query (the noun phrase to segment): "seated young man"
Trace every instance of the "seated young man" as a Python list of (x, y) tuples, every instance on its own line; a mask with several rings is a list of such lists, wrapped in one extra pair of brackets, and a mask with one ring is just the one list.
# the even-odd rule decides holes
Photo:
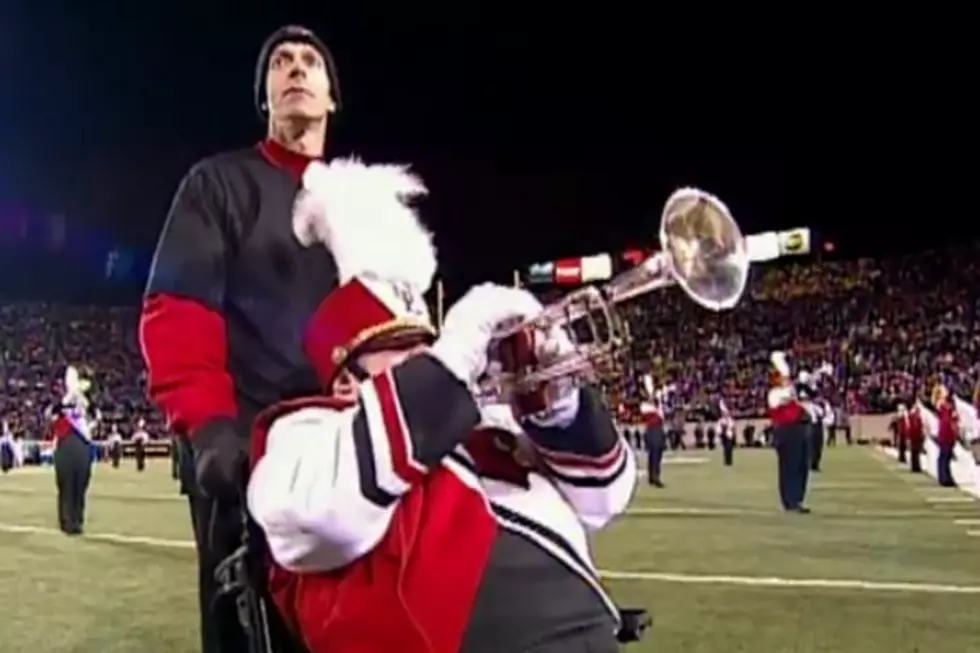
[[(495, 329), (502, 321), (534, 314), (541, 306), (526, 292), (487, 284), (474, 288), (451, 309), (436, 339), (421, 298), (436, 266), (428, 239), (388, 221), (375, 231), (398, 243), (397, 253), (384, 256), (359, 241), (349, 223), (368, 220), (353, 203), (324, 201), (321, 225), (305, 232), (321, 234), (338, 264), (341, 286), (325, 300), (306, 330), (305, 346), (326, 394), (275, 407), (259, 418), (254, 435), (247, 507), (265, 534), (271, 556), (270, 588), (275, 604), (312, 653), (488, 653), (617, 651), (618, 612), (600, 585), (589, 551), (588, 532), (602, 527), (627, 506), (636, 481), (635, 460), (614, 429), (610, 416), (590, 390), (571, 389), (547, 414), (518, 425), (508, 405), (480, 409), (470, 389), (487, 368), (487, 351)], [(433, 263), (419, 266), (426, 248)], [(351, 188), (349, 184), (323, 184), (325, 188)], [(404, 217), (422, 234), (412, 213)]]

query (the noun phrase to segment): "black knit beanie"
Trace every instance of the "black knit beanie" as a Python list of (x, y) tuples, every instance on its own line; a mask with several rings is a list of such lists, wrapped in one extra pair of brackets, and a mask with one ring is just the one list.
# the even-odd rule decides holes
[(285, 42), (309, 44), (318, 51), (323, 58), (331, 88), (331, 96), (335, 105), (335, 111), (339, 111), (341, 107), (341, 98), (338, 78), (334, 61), (331, 53), (325, 44), (313, 31), (301, 26), (292, 25), (279, 28), (268, 37), (261, 48), (255, 71), (254, 92), (255, 107), (261, 119), (265, 121), (268, 117), (268, 109), (266, 105), (266, 79), (270, 57), (277, 46)]

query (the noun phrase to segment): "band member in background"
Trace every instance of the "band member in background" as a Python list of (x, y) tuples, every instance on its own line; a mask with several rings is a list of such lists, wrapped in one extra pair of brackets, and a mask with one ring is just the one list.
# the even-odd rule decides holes
[[(896, 426), (898, 439), (907, 446), (910, 459), (910, 468), (913, 473), (921, 473), (921, 457), (924, 445), (924, 427), (919, 406), (916, 402), (909, 411), (904, 404), (899, 404)], [(900, 462), (904, 462), (900, 457)]]
[(87, 492), (91, 477), (92, 455), (91, 432), (93, 424), (89, 418), (89, 402), (86, 396), (90, 383), (79, 376), (78, 369), (68, 365), (64, 378), (65, 392), (58, 414), (52, 425), (52, 433), (55, 444), (54, 461), (58, 499), (58, 518), (60, 530), (69, 535), (79, 535), (83, 532)]
[[(140, 325), (140, 341), (148, 369), (148, 392), (187, 451), (188, 466), (195, 474), (182, 480), (187, 488), (198, 556), (202, 648), (205, 653), (239, 653), (249, 646), (234, 600), (218, 601), (214, 568), (239, 548), (243, 539), (241, 495), (244, 489), (250, 425), (261, 410), (284, 399), (318, 392), (317, 377), (303, 353), (297, 326), (305, 323), (325, 296), (336, 287), (335, 263), (324, 248), (303, 248), (289, 219), (300, 191), (314, 181), (304, 174), (309, 163), (323, 159), (329, 119), (340, 107), (339, 86), (331, 52), (311, 30), (290, 25), (276, 31), (263, 43), (255, 69), (255, 102), (268, 136), (254, 147), (219, 154), (195, 165), (182, 180), (159, 239), (147, 285)], [(272, 624), (277, 647), (290, 646), (279, 641), (277, 624)]]
[(170, 451), (171, 473), (172, 480), (180, 480), (180, 449), (178, 445), (177, 438), (171, 434), (170, 439)]
[(849, 446), (853, 445), (853, 434), (850, 420), (850, 416), (848, 411), (847, 398), (844, 398), (835, 411), (835, 421), (833, 429), (832, 437), (836, 445), (836, 434), (843, 431), (845, 442)]
[(132, 435), (131, 440), (134, 445), (134, 454), (137, 472), (142, 472), (145, 470), (146, 460), (146, 446), (150, 439), (149, 433), (145, 430), (145, 419), (139, 419), (136, 429)]
[(903, 414), (907, 413), (907, 409), (905, 405), (900, 403), (897, 407), (897, 415), (888, 423), (888, 429), (891, 435), (893, 445), (897, 450), (897, 459), (900, 464), (904, 464), (908, 463), (907, 456), (908, 443), (901, 427), (901, 421)]
[(645, 421), (645, 428), (643, 437), (647, 453), (647, 472), (648, 484), (660, 488), (665, 487), (662, 481), (662, 461), (667, 445), (667, 438), (665, 428), (665, 418), (661, 398), (655, 394), (651, 400), (642, 402), (640, 407), (641, 413)]
[[(277, 406), (260, 416), (252, 440), (254, 466), (248, 486), (248, 508), (265, 533), (274, 563), (270, 584), (276, 604), (313, 653), (352, 651), (363, 653), (573, 651), (616, 652), (617, 612), (598, 583), (587, 548), (587, 531), (600, 528), (625, 507), (636, 481), (634, 456), (591, 391), (571, 386), (554, 398), (549, 410), (519, 425), (508, 404), (479, 408), (470, 390), (487, 368), (487, 352), (494, 330), (502, 321), (536, 314), (541, 305), (523, 290), (490, 285), (477, 286), (451, 308), (436, 340), (422, 296), (436, 268), (430, 242), (409, 211), (382, 197), (366, 206), (396, 205), (376, 216), (363, 216), (353, 202), (325, 211), (328, 227), (316, 229), (333, 252), (342, 285), (325, 299), (306, 328), (306, 350), (326, 393)], [(539, 350), (559, 353), (571, 345), (561, 331), (545, 334)], [(384, 248), (378, 232), (394, 245)]]
[(956, 487), (951, 467), (955, 453), (955, 447), (959, 439), (960, 425), (959, 418), (954, 399), (952, 394), (944, 384), (940, 383), (934, 387), (932, 402), (936, 409), (938, 417), (938, 425), (937, 442), (939, 450), (937, 465), (937, 480), (939, 485), (945, 487)]
[(825, 442), (826, 446), (836, 446), (836, 434), (834, 427), (836, 416), (833, 406), (829, 400), (824, 399), (822, 403), (823, 409), (823, 416), (821, 423), (823, 433), (822, 438)]
[(7, 474), (15, 465), (17, 456), (15, 452), (16, 446), (13, 435), (6, 420), (4, 420), (0, 434), (0, 472)]
[(771, 355), (772, 370), (770, 377), (770, 388), (767, 399), (769, 417), (772, 429), (772, 436), (778, 459), (778, 482), (780, 499), (784, 510), (806, 514), (810, 512), (804, 505), (809, 473), (808, 453), (809, 449), (809, 428), (807, 412), (797, 397), (795, 388), (790, 379), (790, 370), (784, 353), (777, 351)]
[(110, 461), (113, 468), (119, 468), (122, 455), (122, 446), (123, 440), (116, 423), (113, 422), (107, 442), (108, 452)]
[(697, 421), (694, 430), (695, 449), (705, 449), (705, 439), (706, 435), (705, 430), (705, 425), (703, 415), (697, 410)]
[(719, 399), (719, 409), (720, 417), (717, 424), (718, 431), (720, 436), (723, 453), (723, 461), (725, 466), (733, 466), (733, 461), (734, 451), (736, 447), (736, 432), (735, 423), (728, 408), (723, 399)]
[(806, 370), (801, 370), (796, 385), (796, 395), (806, 411), (808, 416), (805, 426), (807, 433), (809, 466), (810, 472), (819, 472), (824, 446), (822, 423), (823, 416), (822, 404), (817, 395), (817, 381), (819, 377)]
[(670, 446), (673, 451), (686, 449), (685, 437), (686, 427), (686, 420), (685, 411), (680, 407), (675, 405), (672, 410), (668, 410), (663, 401), (661, 402), (669, 416), (669, 434)]

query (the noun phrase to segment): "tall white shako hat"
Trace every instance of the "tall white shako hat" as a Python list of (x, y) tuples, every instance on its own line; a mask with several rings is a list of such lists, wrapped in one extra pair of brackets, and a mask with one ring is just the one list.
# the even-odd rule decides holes
[(770, 386), (779, 386), (788, 384), (790, 380), (790, 371), (786, 356), (783, 351), (776, 350), (771, 353), (770, 358), (771, 369), (770, 372)]
[(329, 249), (337, 266), (339, 286), (324, 299), (306, 326), (304, 348), (324, 389), (328, 391), (339, 372), (352, 360), (365, 351), (406, 347), (433, 340), (435, 331), (424, 296), (430, 287), (437, 267), (436, 254), (431, 234), (424, 228), (410, 202), (428, 192), (422, 181), (404, 166), (388, 165), (366, 165), (355, 159), (336, 159), (329, 163), (313, 162), (305, 169), (293, 216), (294, 234), (301, 243), (308, 246), (321, 243)]

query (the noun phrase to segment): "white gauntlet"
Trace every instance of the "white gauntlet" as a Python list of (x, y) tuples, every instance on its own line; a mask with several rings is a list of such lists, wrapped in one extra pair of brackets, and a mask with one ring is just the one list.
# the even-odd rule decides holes
[(448, 311), (439, 337), (431, 348), (431, 354), (464, 383), (469, 386), (473, 385), (478, 377), (486, 371), (488, 349), (496, 328), (506, 320), (518, 318), (523, 319), (535, 316), (542, 310), (541, 304), (527, 291), (488, 283), (473, 287)]

